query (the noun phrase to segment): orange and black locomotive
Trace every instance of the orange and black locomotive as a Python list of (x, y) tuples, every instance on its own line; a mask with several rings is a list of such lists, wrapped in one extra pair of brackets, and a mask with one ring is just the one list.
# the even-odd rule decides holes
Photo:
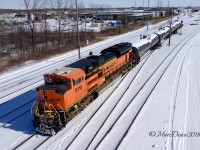
[(135, 61), (132, 49), (132, 43), (120, 43), (103, 50), (102, 50), (100, 55), (96, 56), (90, 56), (86, 58), (80, 60), (62, 68), (54, 71), (50, 73), (44, 75), (45, 85), (41, 86), (37, 89), (37, 98), (38, 100), (35, 104), (33, 108), (34, 115), (34, 119), (33, 123), (36, 130), (45, 134), (54, 134), (58, 132), (61, 128), (65, 126), (68, 121), (76, 114), (79, 108), (83, 108), (90, 102), (98, 96), (98, 90), (106, 81), (111, 79), (114, 75), (128, 68), (132, 67)]

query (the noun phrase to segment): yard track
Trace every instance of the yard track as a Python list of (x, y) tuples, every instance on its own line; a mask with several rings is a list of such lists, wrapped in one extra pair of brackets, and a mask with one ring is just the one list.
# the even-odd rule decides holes
[[(88, 119), (86, 123), (76, 135), (71, 141), (67, 147), (65, 148), (68, 149), (73, 142), (74, 141), (75, 141), (78, 136), (82, 131), (83, 129), (84, 131), (84, 129), (93, 117), (95, 116), (99, 109), (101, 109), (102, 106), (103, 108), (103, 106), (107, 100), (111, 97), (114, 92), (120, 85), (124, 80), (127, 75), (126, 73), (126, 76), (123, 77), (123, 79), (121, 79), (120, 83), (116, 86), (112, 93), (109, 94), (106, 99), (101, 105), (93, 114), (90, 118), (91, 119)], [(150, 56), (153, 52), (151, 52), (147, 57), (146, 55), (147, 58), (141, 66), (139, 70), (137, 72), (135, 76), (135, 78), (140, 71), (142, 67), (146, 62)], [(143, 59), (145, 59), (144, 57)], [(111, 111), (112, 113), (112, 110)]]
[[(78, 59), (76, 55), (72, 54), (76, 52), (72, 51), (68, 56), (68, 57), (64, 55), (56, 59), (53, 59), (40, 66), (38, 64), (36, 67), (28, 69), (25, 71), (17, 71), (11, 74), (8, 77), (4, 76), (0, 78), (0, 94), (2, 90), (3, 91), (10, 89), (4, 95), (2, 92), (0, 99), (6, 101), (15, 95), (21, 95), (17, 93), (24, 93), (28, 91), (23, 92), (24, 90), (28, 88), (33, 89), (30, 87), (36, 87), (40, 85), (42, 85), (43, 79), (42, 75), (48, 72), (63, 66), (69, 65), (70, 63), (74, 62)], [(134, 41), (140, 37), (137, 35), (142, 33), (142, 31), (138, 31), (134, 34), (128, 33), (118, 37), (116, 37), (111, 40), (109, 39), (110, 42), (105, 43), (107, 44), (102, 45), (101, 42), (98, 43), (93, 46), (93, 45), (88, 46), (83, 48), (82, 56), (84, 57), (88, 56), (89, 52), (92, 51), (95, 53), (98, 53), (105, 48), (106, 48), (114, 44), (127, 41)], [(19, 85), (24, 82), (26, 82), (32, 80), (32, 78), (36, 78), (35, 79), (34, 83), (31, 83), (25, 86), (23, 86), (19, 89), (12, 89), (12, 86)], [(153, 31), (148, 31), (146, 34), (147, 34)], [(7, 102), (1, 102), (3, 103), (1, 104), (5, 103)]]
[[(33, 147), (35, 147), (32, 149), (36, 149), (50, 138), (52, 136), (46, 136), (44, 137), (43, 135), (42, 139), (39, 139), (38, 135), (36, 134), (38, 133), (34, 133), (34, 134), (30, 136), (25, 140), (15, 147), (14, 150), (21, 149), (25, 149), (29, 148), (30, 144), (30, 143), (34, 143)], [(38, 144), (34, 144), (36, 143), (32, 141), (36, 141), (34, 140), (38, 140)]]
[[(123, 134), (123, 135), (120, 139), (118, 143), (114, 149), (118, 149), (121, 143), (126, 136), (131, 127), (134, 123), (141, 111), (145, 105), (150, 96), (154, 90), (165, 73), (171, 64), (178, 54), (182, 49), (191, 39), (193, 37), (198, 33), (200, 32), (198, 31), (199, 32), (194, 32), (191, 34), (186, 38), (179, 43), (167, 56), (158, 67), (148, 79), (145, 83), (136, 94), (132, 99), (127, 106), (117, 118), (110, 127), (98, 143), (94, 149), (97, 149), (98, 147), (102, 142), (105, 138), (110, 132), (119, 119), (121, 118), (124, 113), (128, 108), (133, 101), (143, 88), (148, 82), (157, 71), (160, 67), (165, 61), (168, 58), (172, 55), (173, 55), (172, 58), (173, 57), (170, 62), (164, 70), (163, 72), (151, 90), (141, 106), (134, 117), (133, 117), (131, 122), (128, 127)], [(176, 50), (178, 46), (179, 46), (182, 45), (179, 49), (174, 55), (172, 53)], [(90, 143), (87, 147), (87, 150), (94, 139), (96, 137), (93, 137), (92, 141)], [(104, 123), (106, 121), (105, 119)], [(103, 126), (102, 124), (101, 128)], [(96, 133), (95, 136), (97, 135)]]

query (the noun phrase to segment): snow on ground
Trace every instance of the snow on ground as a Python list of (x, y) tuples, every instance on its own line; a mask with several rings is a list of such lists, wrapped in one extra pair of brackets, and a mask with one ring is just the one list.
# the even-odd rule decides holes
[[(191, 33), (200, 29), (199, 26), (192, 28), (187, 23), (183, 30), (183, 35), (174, 35), (172, 38), (172, 42), (170, 47), (168, 47), (168, 43), (164, 43), (162, 48), (155, 51), (151, 56), (146, 64), (142, 69), (139, 75), (135, 79), (130, 88), (104, 125), (89, 148), (90, 149), (94, 149), (99, 141), (110, 128), (113, 123), (122, 110), (135, 95), (139, 89), (143, 86), (145, 82), (168, 55), (173, 51), (171, 56), (167, 58), (157, 71), (134, 99), (134, 101), (123, 114), (121, 117), (111, 129), (109, 133), (99, 145), (98, 149), (115, 149), (126, 130), (131, 123), (131, 121), (147, 96), (150, 94), (150, 96), (143, 108), (118, 148), (121, 149), (143, 149), (147, 150), (152, 149), (198, 149), (199, 147), (198, 137), (177, 137), (170, 137), (171, 131), (175, 134), (186, 134), (190, 132), (197, 132), (200, 130), (198, 112), (200, 112), (199, 99), (200, 101), (199, 86), (199, 74), (200, 70), (198, 60), (200, 54), (198, 51), (199, 45), (198, 45), (200, 33), (196, 34), (193, 38)], [(88, 146), (91, 139), (95, 134), (105, 118), (105, 114), (109, 111), (116, 101), (117, 97), (121, 95), (128, 81), (124, 81), (120, 87), (119, 91), (114, 92), (113, 96), (105, 107), (99, 110), (99, 115), (95, 116), (68, 149), (84, 149)], [(42, 149), (58, 149), (65, 149), (71, 139), (67, 131), (63, 136), (59, 135), (57, 140), (52, 143), (52, 141), (47, 142)], [(136, 70), (134, 68), (127, 77), (130, 82), (131, 77)], [(184, 42), (183, 40), (188, 37), (190, 40), (183, 46)], [(180, 41), (183, 41), (179, 46), (177, 46)], [(155, 88), (151, 94), (151, 91), (155, 85)], [(65, 142), (60, 144), (63, 138)], [(159, 79), (163, 73), (163, 75), (160, 81)], [(194, 101), (189, 104), (189, 100)], [(188, 69), (193, 65), (192, 69)], [(158, 80), (158, 85), (155, 84)], [(162, 135), (158, 136), (160, 132)], [(171, 64), (169, 63), (173, 60)]]
[[(200, 128), (199, 123), (199, 116), (200, 108), (198, 104), (200, 103), (199, 85), (200, 81), (199, 75), (200, 71), (199, 61), (197, 60), (200, 54), (198, 48), (199, 50), (199, 39), (200, 35), (199, 33), (194, 37), (192, 38), (176, 57), (176, 58), (170, 66), (149, 98), (147, 103), (129, 132), (125, 138), (123, 142), (119, 148), (126, 149), (133, 147), (137, 149), (182, 149), (186, 150), (190, 149), (195, 150), (199, 149), (200, 144), (199, 142), (199, 137), (192, 136), (190, 137), (186, 135), (186, 137), (181, 136), (181, 134), (188, 134), (195, 132), (199, 132)], [(174, 137), (169, 135), (174, 132)], [(174, 41), (173, 44), (177, 44)]]
[[(30, 90), (39, 86), (43, 84), (43, 76), (44, 74), (53, 70), (69, 64), (77, 60), (78, 59), (77, 50), (76, 50), (71, 51), (66, 53), (67, 54), (55, 56), (47, 60), (44, 60), (38, 63), (31, 65), (19, 68), (17, 68), (10, 72), (5, 73), (0, 76), (0, 104), (5, 102)], [(139, 39), (141, 34), (149, 34), (159, 30), (157, 29), (162, 25), (166, 24), (166, 20), (157, 24), (151, 26), (148, 31), (146, 31), (146, 27), (141, 28), (141, 29), (124, 34), (110, 38), (107, 40), (95, 43), (96, 44), (91, 45), (81, 48), (81, 57), (83, 58), (87, 56), (91, 50), (94, 54), (99, 54), (100, 51), (108, 47), (121, 42), (137, 42)]]
[[(177, 34), (172, 36), (171, 45), (169, 48), (166, 41), (160, 49), (155, 50), (145, 63), (145, 59), (131, 71), (129, 73), (119, 87), (114, 91), (115, 87), (119, 84), (120, 80), (110, 88), (83, 111), (67, 124), (65, 128), (56, 135), (52, 137), (39, 148), (42, 149), (65, 149), (72, 140), (98, 108), (98, 111), (73, 142), (68, 149), (85, 149), (89, 144), (89, 149), (93, 149), (96, 147), (99, 149), (113, 149), (119, 146), (118, 149), (143, 149), (147, 150), (151, 149), (155, 150), (162, 149), (181, 149), (186, 150), (190, 149), (194, 150), (199, 148), (199, 137), (171, 137), (163, 134), (159, 137), (159, 133), (169, 133), (176, 131), (181, 134), (192, 132), (198, 132), (200, 127), (199, 118), (200, 107), (199, 80), (200, 67), (198, 59), (200, 54), (198, 45), (200, 37), (200, 33), (192, 35), (192, 33), (200, 29), (200, 25), (190, 26), (189, 23), (196, 19), (197, 16), (192, 18), (187, 17), (183, 20), (184, 24), (182, 35)], [(0, 106), (0, 126), (9, 121), (6, 125), (0, 128), (0, 149), (12, 149), (26, 139), (31, 136), (34, 132), (31, 120), (32, 118), (30, 111), (33, 102), (27, 103), (31, 100), (35, 98), (35, 91), (30, 91), (26, 93), (22, 90), (22, 95)], [(50, 64), (44, 65), (48, 62), (54, 64), (63, 60), (67, 55), (72, 56), (77, 52), (72, 52), (65, 55), (31, 66), (23, 68), (19, 71), (15, 71), (1, 76), (0, 79), (3, 83), (4, 78), (6, 77), (5, 81), (13, 80), (12, 76), (18, 78), (25, 75), (21, 72), (28, 74), (34, 70), (39, 70), (39, 68), (46, 68)], [(126, 35), (125, 41), (132, 40), (131, 37), (135, 40), (140, 39), (133, 36), (134, 33), (141, 33), (146, 29), (140, 29), (139, 31), (135, 31)], [(104, 125), (103, 122), (119, 99), (125, 91), (126, 92)], [(37, 143), (41, 143), (42, 138), (34, 138), (28, 147), (32, 149)], [(148, 96), (147, 101), (133, 124), (131, 123), (143, 103)], [(18, 108), (15, 112), (4, 117), (4, 115), (19, 106), (28, 103), (25, 108)], [(120, 42), (119, 38), (124, 36), (119, 36), (110, 39), (106, 42), (113, 44), (115, 42)], [(131, 80), (144, 62), (144, 66), (131, 84)], [(8, 89), (12, 87), (16, 89), (21, 88), (18, 82), (7, 88)], [(90, 143), (95, 133), (98, 133), (95, 139)], [(102, 48), (101, 45), (106, 41), (95, 44)], [(127, 91), (125, 90), (129, 82), (131, 85)], [(111, 97), (104, 103), (105, 99), (112, 93)], [(191, 39), (184, 45), (185, 38)], [(98, 128), (103, 124), (102, 129), (98, 132)], [(1, 93), (6, 93), (3, 86)], [(25, 115), (15, 118), (20, 113)], [(121, 118), (116, 121), (116, 118), (121, 114)], [(128, 104), (134, 98), (133, 103)], [(19, 82), (23, 83), (26, 81), (22, 80)], [(175, 58), (170, 65), (170, 61)], [(131, 129), (127, 130), (129, 125)], [(94, 44), (91, 48), (95, 48)], [(32, 79), (36, 80), (36, 76)], [(125, 109), (127, 104), (129, 107)], [(109, 134), (105, 135), (106, 131)], [(123, 134), (126, 137), (122, 138)], [(102, 141), (98, 142), (104, 137)], [(150, 80), (146, 83), (149, 78)]]

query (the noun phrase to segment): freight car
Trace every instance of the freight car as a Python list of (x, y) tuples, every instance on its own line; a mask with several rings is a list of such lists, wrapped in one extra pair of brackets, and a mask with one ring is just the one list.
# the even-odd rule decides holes
[(167, 27), (160, 28), (158, 32), (154, 33), (157, 34), (160, 38), (161, 40), (165, 39), (169, 36), (170, 32), (170, 27), (169, 26), (165, 26)]
[(54, 134), (60, 130), (80, 109), (86, 105), (91, 101), (98, 96), (98, 89), (108, 80), (113, 77), (113, 75), (126, 69), (132, 67), (134, 63), (132, 47), (132, 43), (119, 43), (100, 52), (102, 53), (98, 56), (90, 56), (86, 58), (80, 60), (62, 68), (54, 71), (48, 74), (44, 75), (45, 84), (37, 89), (37, 96), (38, 100), (33, 109), (34, 113), (34, 120), (33, 124), (37, 131), (42, 132), (45, 134)]
[(160, 38), (159, 33), (154, 33), (156, 34), (153, 34), (149, 36), (143, 36), (143, 38), (139, 41), (135, 43), (132, 43), (133, 47), (132, 46), (133, 54), (134, 54), (136, 59), (136, 63), (139, 63), (140, 59), (140, 57), (144, 55), (147, 51), (151, 49), (155, 49), (156, 47), (160, 46), (161, 40), (161, 36)]
[[(170, 28), (171, 27), (167, 26), (159, 29), (159, 31), (154, 33), (150, 36), (140, 36), (140, 41), (136, 42), (137, 43), (132, 43), (133, 47), (132, 47), (134, 55), (135, 55), (136, 61), (138, 64), (142, 55), (143, 56), (147, 51), (151, 49), (155, 49), (157, 47), (161, 45), (161, 41), (165, 39), (170, 36)], [(171, 29), (172, 34), (178, 33), (177, 32), (177, 30), (181, 28), (183, 25), (182, 26), (182, 21), (177, 21), (172, 24)]]
[[(177, 33), (178, 29), (179, 29), (183, 26), (182, 21), (176, 21), (172, 23), (171, 26), (171, 33), (173, 34)], [(170, 28), (170, 25), (166, 26), (169, 28)], [(169, 29), (169, 31), (170, 31), (170, 30)]]

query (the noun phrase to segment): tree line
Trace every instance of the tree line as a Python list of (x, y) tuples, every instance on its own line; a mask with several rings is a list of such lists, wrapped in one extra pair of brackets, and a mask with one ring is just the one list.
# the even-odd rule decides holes
[[(27, 16), (27, 20), (22, 22), (12, 21), (8, 22), (0, 21), (0, 55), (1, 61), (0, 72), (4, 66), (4, 68), (9, 65), (11, 66), (30, 59), (36, 59), (43, 58), (44, 54), (45, 56), (51, 55), (67, 51), (68, 50), (76, 48), (76, 25), (71, 26), (68, 21), (67, 19), (71, 17), (74, 22), (76, 21), (75, 14), (76, 14), (75, 5), (75, 0), (22, 0), (23, 4), (23, 12), (25, 12)], [(55, 31), (51, 31), (47, 15), (52, 9), (55, 14), (55, 19), (57, 27)], [(80, 15), (84, 10), (84, 6), (83, 1), (79, 1), (78, 6)], [(95, 33), (91, 32), (87, 32), (87, 39), (95, 39)], [(80, 31), (80, 39), (84, 44), (85, 36), (84, 31)], [(43, 14), (42, 21), (37, 20), (35, 16)], [(65, 28), (66, 26), (70, 26), (70, 30), (66, 31)], [(71, 13), (65, 13), (69, 11)]]
[[(17, 21), (0, 21), (0, 72), (13, 65), (17, 65), (28, 60), (35, 60), (40, 59), (67, 51), (76, 48), (76, 24), (72, 25), (76, 20), (75, 0), (22, 0), (23, 10), (27, 17), (26, 21), (19, 22)], [(86, 36), (87, 33), (87, 40), (94, 41), (96, 38), (96, 33), (89, 31), (80, 31), (80, 36), (81, 46), (85, 44)], [(49, 23), (47, 13), (52, 10), (55, 14), (54, 22), (55, 20), (57, 28), (53, 32)], [(78, 0), (79, 16), (85, 11), (83, 1)], [(91, 4), (92, 9), (102, 9), (103, 5), (99, 6)], [(41, 15), (42, 13), (42, 19), (40, 20), (35, 17)], [(70, 30), (65, 31), (67, 26), (70, 26)], [(72, 20), (70, 25), (68, 19), (71, 18)]]

